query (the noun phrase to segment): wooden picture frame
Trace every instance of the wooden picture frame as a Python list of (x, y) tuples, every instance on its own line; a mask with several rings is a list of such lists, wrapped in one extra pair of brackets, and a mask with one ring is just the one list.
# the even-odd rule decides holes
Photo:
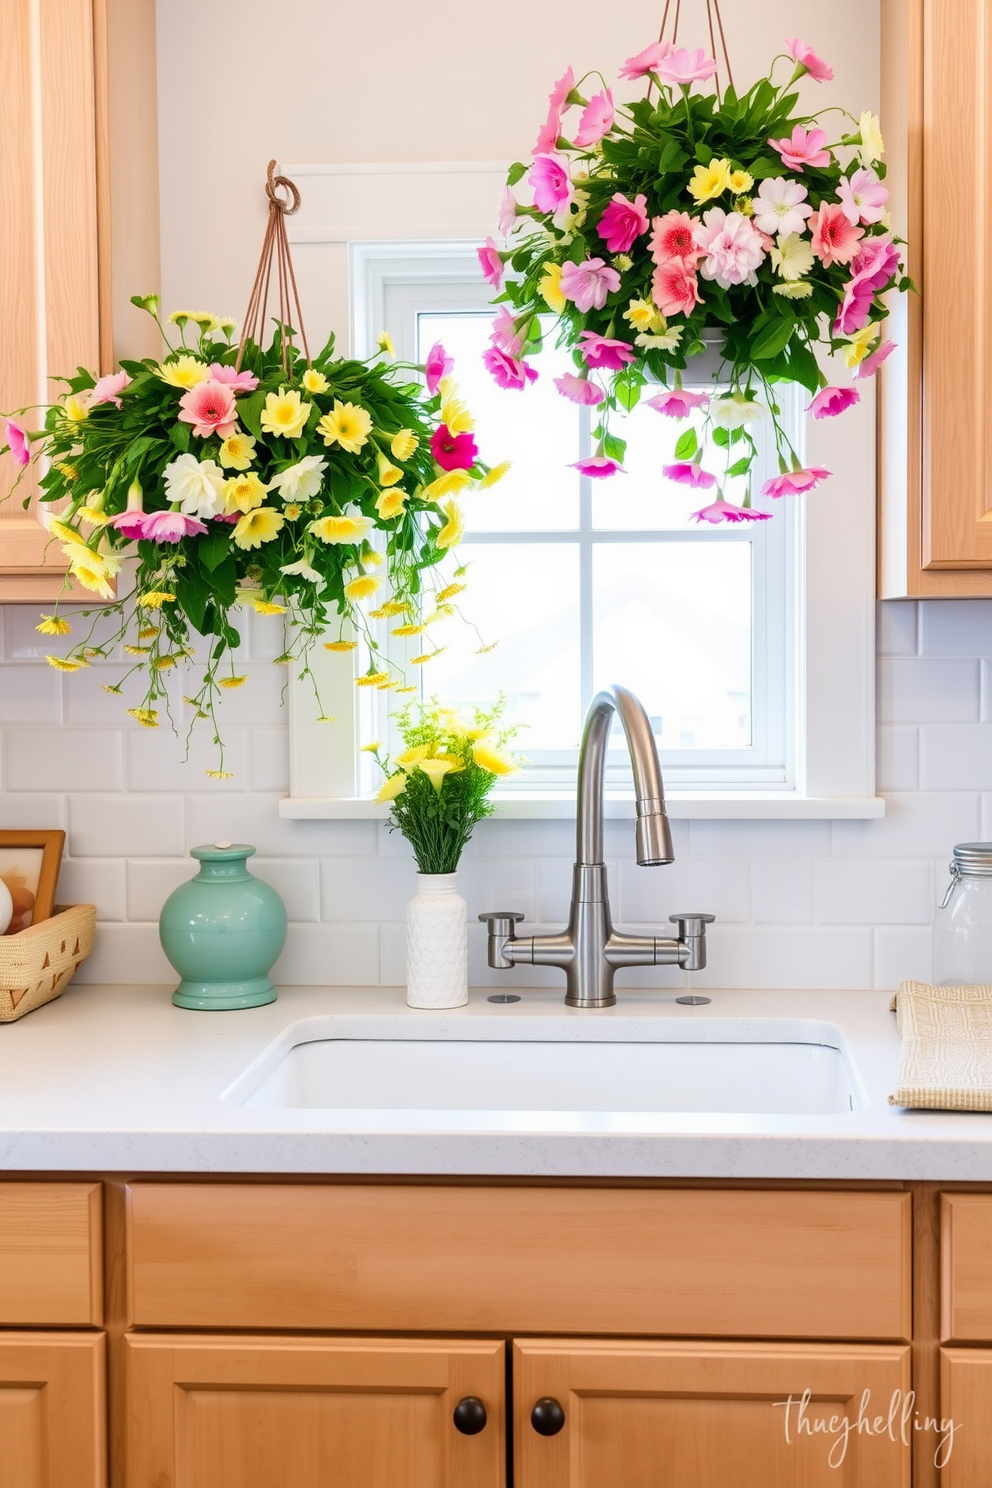
[(0, 878), (7, 884), (14, 902), (14, 915), (6, 932), (13, 935), (52, 916), (56, 891), (65, 838), (63, 830), (0, 830)]

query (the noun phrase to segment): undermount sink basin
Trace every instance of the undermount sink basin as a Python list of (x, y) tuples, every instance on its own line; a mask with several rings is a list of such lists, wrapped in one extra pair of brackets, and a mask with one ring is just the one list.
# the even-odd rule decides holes
[(310, 1109), (358, 1123), (374, 1114), (376, 1124), (504, 1129), (581, 1127), (615, 1129), (610, 1113), (660, 1113), (823, 1114), (851, 1112), (864, 1104), (839, 1028), (812, 1019), (634, 1018), (597, 1026), (560, 1018), (479, 1018), (468, 1024), (430, 1017), (430, 1022), (399, 1020), (395, 1029), (362, 1029), (362, 1018), (348, 1019), (349, 1030), (333, 1031), (331, 1019), (309, 1019), (290, 1028), (223, 1094), (226, 1101), (253, 1110)]

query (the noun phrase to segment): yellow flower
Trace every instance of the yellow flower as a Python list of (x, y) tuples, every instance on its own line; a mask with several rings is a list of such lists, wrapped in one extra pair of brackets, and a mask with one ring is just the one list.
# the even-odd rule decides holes
[(365, 545), (362, 555), (362, 562), (367, 567), (380, 567), (384, 561), (383, 555)]
[(385, 780), (374, 799), (379, 802), (384, 802), (394, 800), (405, 790), (407, 782), (407, 775), (402, 770)]
[(92, 526), (101, 526), (107, 524), (110, 519), (109, 514), (100, 510), (87, 506), (78, 509), (77, 518)]
[(85, 394), (82, 395), (69, 395), (63, 400), (62, 407), (63, 415), (72, 422), (82, 422), (89, 418), (89, 409)]
[(293, 502), (286, 505), (282, 511), (287, 520), (295, 520), (299, 518), (303, 511), (303, 507), (297, 503)]
[(163, 604), (176, 602), (176, 595), (167, 591), (154, 590), (141, 595), (137, 601), (138, 606), (148, 609), (160, 609)]
[(220, 465), (224, 468), (240, 471), (246, 470), (253, 460), (256, 441), (253, 436), (240, 432), (236, 432), (225, 439), (221, 444), (218, 457)]
[(461, 512), (455, 501), (451, 500), (446, 503), (443, 509), (447, 517), (447, 522), (437, 534), (435, 540), (438, 547), (444, 549), (452, 548), (460, 541), (464, 533), (464, 526)]
[(262, 507), (244, 514), (233, 529), (232, 535), (234, 543), (243, 550), (256, 548), (276, 537), (284, 525), (285, 520), (282, 514), (270, 508)]
[(517, 769), (515, 762), (509, 754), (487, 743), (482, 739), (473, 744), (472, 755), (475, 762), (483, 769), (497, 776), (509, 774)]
[(377, 346), (379, 350), (387, 355), (391, 356), (395, 356), (395, 348), (391, 337), (388, 332), (382, 331), (377, 338)]
[(393, 629), (391, 633), (395, 636), (402, 637), (417, 635), (423, 633), (426, 629), (426, 625), (422, 624), (407, 624)]
[(801, 281), (789, 281), (773, 286), (773, 292), (787, 299), (798, 300), (810, 297), (814, 291), (811, 282)]
[(464, 470), (458, 469), (446, 472), (424, 487), (420, 493), (421, 498), (426, 501), (437, 502), (445, 497), (457, 494), (471, 484), (472, 477)]
[(487, 489), (499, 482), (511, 468), (511, 461), (503, 461), (490, 469), (479, 482), (478, 489)]
[(552, 261), (545, 264), (542, 277), (537, 284), (538, 292), (552, 311), (559, 315), (564, 309), (567, 303), (566, 298), (561, 291), (560, 284), (562, 273), (562, 266)]
[(160, 634), (160, 627), (152, 625), (140, 627), (137, 634), (139, 640), (153, 639)]
[(232, 676), (218, 679), (218, 686), (225, 689), (234, 689), (244, 685), (247, 680), (247, 675), (242, 675), (238, 676), (232, 675)]
[(382, 581), (375, 576), (363, 574), (345, 584), (343, 593), (346, 599), (350, 601), (358, 601), (366, 599), (378, 591)]
[(362, 687), (377, 686), (389, 679), (389, 673), (385, 671), (381, 672), (375, 672), (373, 671), (355, 679), (356, 685)]
[(71, 634), (71, 627), (69, 623), (60, 617), (42, 614), (40, 623), (35, 628), (38, 633), (49, 635)]
[(441, 647), (430, 653), (426, 653), (410, 658), (410, 665), (422, 665), (439, 655), (447, 648)]
[(143, 646), (125, 645), (123, 649), (128, 655), (146, 655), (150, 653), (151, 648), (147, 646)]
[(474, 431), (475, 424), (466, 404), (458, 397), (452, 395), (442, 399), (440, 417), (442, 422), (453, 435)]
[(364, 752), (375, 753), (383, 747), (382, 741), (377, 740), (360, 747), (360, 752)]
[(87, 664), (84, 661), (61, 658), (50, 655), (46, 655), (46, 660), (49, 665), (57, 670), (65, 672), (75, 672)]
[(207, 778), (222, 780), (234, 778), (233, 773), (219, 770), (205, 770), (205, 774)]
[(156, 369), (156, 375), (171, 386), (188, 390), (209, 378), (210, 374), (208, 366), (197, 358), (187, 353), (170, 359)]
[(237, 511), (246, 513), (260, 506), (264, 500), (268, 487), (253, 470), (227, 479), (224, 484), (225, 504), (226, 513), (231, 514)]
[(415, 452), (419, 445), (419, 439), (410, 429), (401, 429), (392, 439), (390, 446), (390, 452), (395, 459), (402, 460), (408, 460)]
[(394, 485), (403, 479), (404, 471), (392, 463), (387, 456), (380, 451), (377, 455), (377, 463), (378, 481), (380, 486), (387, 487)]
[(55, 519), (49, 521), (48, 528), (51, 534), (63, 543), (77, 544), (85, 547), (85, 541), (75, 529)]
[(731, 171), (730, 162), (726, 159), (713, 159), (708, 166), (697, 165), (687, 188), (689, 193), (697, 202), (701, 203), (721, 195), (731, 187)]
[(770, 256), (773, 267), (780, 278), (789, 282), (798, 280), (808, 274), (814, 263), (813, 251), (809, 242), (798, 235), (794, 233), (777, 239), (777, 246), (771, 247)]
[(753, 185), (753, 177), (747, 172), (741, 169), (731, 172), (730, 179), (730, 189), (736, 195), (740, 195), (749, 191)]
[(409, 613), (412, 608), (410, 602), (390, 600), (385, 602), (375, 610), (369, 612), (371, 618), (378, 619)]
[(290, 438), (299, 438), (303, 432), (313, 405), (302, 400), (298, 391), (280, 388), (278, 393), (269, 392), (260, 417), (261, 428), (270, 434)]
[(301, 379), (302, 386), (310, 394), (322, 394), (328, 390), (329, 384), (325, 375), (308, 366)]
[(64, 462), (55, 462), (54, 468), (68, 481), (74, 481), (78, 479), (78, 471), (76, 467), (70, 463)]
[(332, 652), (346, 652), (356, 649), (358, 644), (357, 641), (338, 640), (330, 643), (324, 643), (324, 648)]
[(869, 111), (860, 114), (859, 123), (860, 148), (859, 153), (862, 166), (868, 167), (880, 160), (884, 153), (884, 143), (880, 128), (878, 117)]
[(84, 587), (106, 599), (114, 599), (114, 591), (110, 581), (121, 569), (122, 559), (112, 554), (100, 555), (85, 547), (65, 544), (62, 550), (69, 560), (70, 572)]
[(390, 678), (389, 680), (381, 682), (377, 684), (377, 690), (390, 690), (396, 687), (396, 679)]
[(126, 714), (136, 719), (143, 727), (150, 728), (158, 728), (158, 714), (157, 710), (145, 708), (125, 709)]
[(432, 613), (425, 618), (425, 625), (429, 625), (436, 622), (449, 618), (455, 613), (454, 607), (449, 604), (439, 604)]
[(337, 442), (347, 453), (357, 454), (367, 441), (374, 422), (369, 414), (362, 406), (335, 400), (331, 411), (325, 414), (317, 425), (317, 430), (322, 436), (328, 448)]
[(636, 331), (657, 333), (664, 330), (666, 323), (664, 318), (650, 299), (634, 298), (629, 303), (628, 307), (623, 313), (623, 317)]
[(855, 368), (868, 354), (872, 343), (879, 334), (879, 326), (874, 323), (870, 323), (848, 338), (849, 344), (844, 353), (844, 363), (849, 368)]
[(170, 669), (175, 666), (175, 658), (170, 655), (165, 655), (159, 657), (152, 662), (152, 665), (155, 670), (165, 670)]
[(403, 513), (405, 509), (406, 493), (401, 490), (393, 489), (382, 491), (376, 501), (376, 510), (381, 519), (388, 520)]
[(419, 688), (416, 686), (407, 686), (403, 687), (397, 687), (396, 690), (397, 694), (410, 694), (418, 692)]
[(281, 605), (267, 601), (260, 600), (255, 603), (255, 612), (260, 615), (277, 615), (286, 613), (286, 606)]
[(444, 779), (446, 775), (459, 772), (464, 766), (454, 764), (450, 759), (425, 759), (420, 762), (417, 768), (426, 774), (437, 792), (440, 793)]
[(372, 526), (371, 519), (363, 516), (340, 515), (323, 517), (309, 524), (308, 530), (326, 544), (355, 544), (363, 539)]
[(439, 605), (465, 591), (467, 586), (462, 583), (451, 583), (435, 595), (435, 602)]

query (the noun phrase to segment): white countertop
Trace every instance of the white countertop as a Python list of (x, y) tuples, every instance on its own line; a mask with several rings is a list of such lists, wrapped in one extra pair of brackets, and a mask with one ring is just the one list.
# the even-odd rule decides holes
[[(173, 1008), (167, 988), (70, 986), (59, 1000), (0, 1030), (0, 1172), (505, 1175), (548, 1177), (647, 1177), (992, 1180), (992, 1115), (902, 1111), (886, 1104), (896, 1076), (900, 1046), (887, 991), (712, 992), (708, 1007), (676, 1006), (674, 992), (618, 991), (617, 1007), (592, 1013), (565, 1009), (561, 993), (523, 990), (519, 1004), (493, 1005), (484, 991), (474, 992), (467, 1007), (439, 1014), (409, 1010), (400, 989), (287, 989), (268, 1007), (239, 1012), (201, 1013)], [(611, 1130), (591, 1129), (566, 1115), (509, 1130), (466, 1129), (452, 1112), (446, 1122), (405, 1124), (402, 1112), (337, 1113), (310, 1109), (250, 1110), (222, 1099), (222, 1094), (269, 1045), (301, 1018), (321, 1018), (321, 1036), (346, 1035), (359, 1017), (366, 1036), (400, 1038), (429, 1027), (439, 1037), (464, 1037), (527, 1025), (557, 1039), (615, 1038), (622, 1032), (657, 1036), (657, 1021), (689, 1018), (818, 1018), (840, 1026), (867, 1099), (860, 1110), (827, 1115), (627, 1114)]]

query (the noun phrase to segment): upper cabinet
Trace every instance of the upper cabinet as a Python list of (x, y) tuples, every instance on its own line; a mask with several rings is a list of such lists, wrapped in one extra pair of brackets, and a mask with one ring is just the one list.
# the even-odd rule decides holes
[(992, 449), (989, 412), (992, 385), (992, 267), (987, 248), (990, 182), (984, 165), (992, 139), (992, 0), (882, 0), (882, 114), (894, 226), (909, 242), (909, 272), (922, 293), (893, 308), (892, 336), (901, 344), (887, 364), (881, 387), (879, 596), (992, 596)]
[[(154, 0), (5, 0), (0, 9), (0, 341), (0, 411), (45, 403), (60, 394), (56, 376), (74, 372), (80, 364), (109, 371), (117, 349), (138, 356), (155, 347), (135, 343), (121, 311), (131, 292), (148, 292), (159, 285)], [(16, 467), (7, 456), (0, 463), (0, 601), (50, 601), (63, 589), (65, 565), (37, 519), (33, 471), (10, 497)]]

